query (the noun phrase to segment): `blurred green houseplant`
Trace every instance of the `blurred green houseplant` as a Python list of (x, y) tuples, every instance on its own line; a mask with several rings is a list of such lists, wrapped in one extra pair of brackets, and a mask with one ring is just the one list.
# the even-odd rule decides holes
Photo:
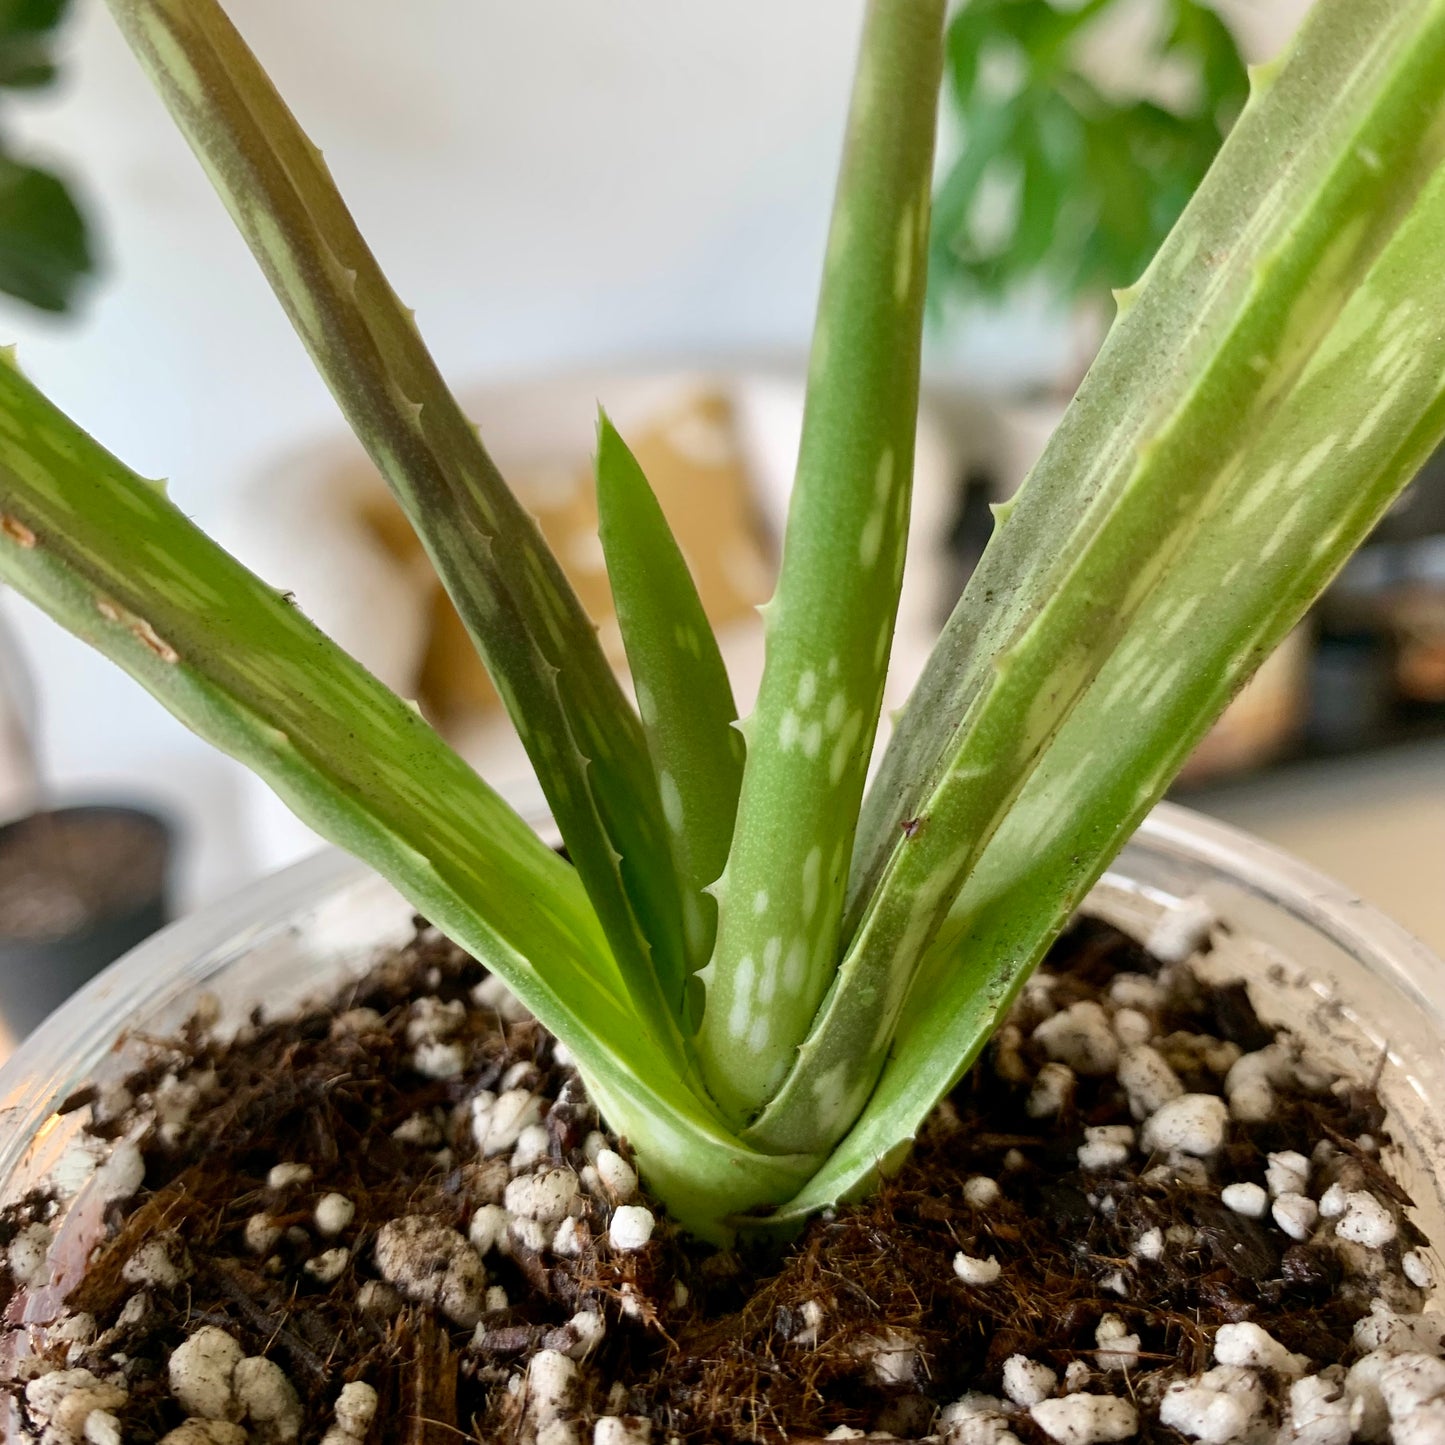
[(901, 580), (912, 478), (936, 107), (944, 45), (944, 0), (869, 0), (816, 322), (798, 467), (758, 704), (742, 724), (692, 582), (634, 457), (604, 417), (597, 456), (602, 538), (640, 706), (627, 701), (558, 565), (495, 467), (358, 231), (323, 162), (215, 0), (108, 0), (361, 440), (415, 525), (517, 724), (569, 850), (559, 858), (421, 719), (197, 528), (156, 484), (126, 469), (9, 367), (0, 366), (0, 575), (127, 669), (191, 727), (259, 771), (305, 820), (391, 878), (413, 904), (496, 973), (569, 1048), (606, 1120), (631, 1142), (654, 1191), (701, 1235), (725, 1236), (743, 1214), (789, 1224), (877, 1178), (982, 1046), (1049, 942), (1219, 712), (1332, 576), (1445, 431), (1445, 0), (1321, 0), (1284, 68), (1261, 75), (1217, 162), (1136, 287), (1037, 468), (1008, 507), (865, 791)]
[[(1140, 10), (1130, 0), (967, 0), (948, 24), (945, 85), (963, 142), (937, 188), (930, 264), (935, 300), (1002, 299), (1029, 281), (1040, 282), (1054, 299), (1071, 304), (1107, 303), (1109, 292), (1139, 277), (1197, 187), (1248, 96), (1248, 78), (1234, 38), (1214, 10), (1196, 0), (1157, 0), (1136, 54), (1107, 58), (1121, 69), (1117, 89), (1101, 85), (1086, 57), (1088, 34)], [(1144, 91), (1169, 77), (1167, 102)]]
[[(90, 235), (84, 218), (64, 180), (17, 153), (0, 134), (0, 290), (43, 311), (62, 312), (71, 308), (94, 265)], [(0, 89), (31, 91), (52, 85), (58, 75), (54, 49), (70, 0), (0, 0)]]

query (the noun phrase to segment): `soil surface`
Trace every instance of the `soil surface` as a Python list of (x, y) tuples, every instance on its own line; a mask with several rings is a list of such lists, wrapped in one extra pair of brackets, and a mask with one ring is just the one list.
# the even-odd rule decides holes
[(155, 822), (106, 809), (78, 809), (36, 814), (6, 826), (0, 833), (0, 937), (31, 941), (55, 939), (128, 912), (157, 896), (163, 885), (169, 843)]
[[(1343, 1371), (1378, 1344), (1376, 1320), (1416, 1318), (1428, 1273), (1406, 1198), (1380, 1164), (1385, 1114), (1369, 1086), (1333, 1079), (1258, 1019), (1243, 986), (1206, 989), (1183, 963), (1166, 966), (1111, 927), (1084, 919), (1061, 940), (987, 1053), (927, 1124), (910, 1163), (876, 1198), (816, 1218), (793, 1243), (716, 1252), (681, 1237), (635, 1182), (624, 1144), (603, 1134), (563, 1050), (470, 959), (419, 922), (415, 941), (327, 1006), (283, 1021), (255, 1020), (232, 1045), (210, 1043), (202, 1019), (123, 1089), (75, 1097), (99, 1136), (128, 1142), (111, 1167), (136, 1175), (118, 1186), (87, 1275), (69, 1299), (70, 1320), (9, 1387), (38, 1440), (110, 1440), (201, 1445), (283, 1441), (640, 1445), (641, 1441), (795, 1440), (873, 1432), (966, 1445), (1093, 1445), (1102, 1440), (1272, 1439), (1335, 1443), (1352, 1402)], [(44, 1225), (50, 1204), (37, 1198), (0, 1222), (0, 1298), (13, 1322), (24, 1286), (25, 1241)], [(172, 1359), (189, 1340), (229, 1337), (220, 1404), (200, 1409)], [(65, 1389), (105, 1389), (67, 1417), (34, 1377), (43, 1368), (90, 1372)], [(280, 1367), (275, 1408), (242, 1390), (239, 1357)], [(1333, 1409), (1334, 1437), (1301, 1427), (1300, 1379)], [(1239, 1425), (1194, 1426), (1181, 1389), (1200, 1412), (1227, 1395)], [(1074, 1397), (1105, 1398), (1128, 1413), (1074, 1421)]]

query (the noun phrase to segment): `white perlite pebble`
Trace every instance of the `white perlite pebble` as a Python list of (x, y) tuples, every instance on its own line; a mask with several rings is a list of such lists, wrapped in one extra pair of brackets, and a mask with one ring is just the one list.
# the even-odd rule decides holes
[(966, 1180), (962, 1191), (965, 1202), (973, 1208), (989, 1209), (1001, 1199), (1001, 1190), (996, 1181), (986, 1176), (973, 1176)]
[(1229, 1210), (1249, 1218), (1262, 1218), (1269, 1207), (1269, 1197), (1264, 1187), (1252, 1182), (1239, 1182), (1225, 1186), (1220, 1192), (1220, 1199)]
[(953, 1269), (956, 1276), (965, 1284), (978, 1287), (989, 1285), (997, 1281), (1001, 1274), (1001, 1266), (992, 1255), (987, 1260), (974, 1257), (961, 1251), (955, 1254), (953, 1261)]
[(1153, 1227), (1143, 1232), (1136, 1241), (1132, 1252), (1137, 1256), (1150, 1261), (1157, 1261), (1163, 1257), (1165, 1242), (1161, 1228)]
[(87, 1445), (123, 1445), (123, 1435), (118, 1417), (108, 1411), (100, 1410), (93, 1410), (85, 1417), (83, 1437)]
[(651, 1420), (641, 1417), (608, 1415), (597, 1418), (593, 1430), (593, 1445), (650, 1445), (651, 1435)]
[(1291, 1376), (1302, 1374), (1309, 1362), (1307, 1357), (1290, 1352), (1258, 1324), (1246, 1321), (1221, 1325), (1216, 1332), (1213, 1350), (1215, 1360), (1220, 1364), (1272, 1370)]
[(1268, 1154), (1266, 1173), (1266, 1184), (1272, 1197), (1290, 1193), (1303, 1194), (1307, 1193), (1310, 1170), (1310, 1162), (1306, 1156), (1296, 1151), (1279, 1151)]
[(1422, 1289), (1429, 1290), (1434, 1288), (1435, 1281), (1433, 1269), (1424, 1253), (1416, 1248), (1405, 1252), (1402, 1258), (1402, 1268), (1409, 1282)]
[(344, 1273), (350, 1258), (350, 1250), (344, 1247), (337, 1247), (322, 1252), (306, 1261), (303, 1266), (304, 1272), (321, 1284), (325, 1285), (333, 1283)]
[(534, 1124), (521, 1129), (510, 1160), (511, 1172), (518, 1173), (529, 1171), (549, 1155), (550, 1149), (550, 1138), (544, 1125)]
[(280, 1239), (283, 1232), (280, 1226), (274, 1223), (266, 1213), (258, 1213), (250, 1216), (243, 1227), (242, 1236), (244, 1246), (252, 1254), (261, 1257), (268, 1255)]
[(1282, 1050), (1275, 1044), (1261, 1050), (1243, 1055), (1230, 1067), (1224, 1082), (1224, 1090), (1232, 1116), (1243, 1122), (1265, 1122), (1275, 1110), (1274, 1084), (1286, 1082), (1288, 1078), (1288, 1062)]
[(436, 1148), (444, 1142), (444, 1134), (436, 1119), (426, 1114), (418, 1112), (413, 1114), (392, 1131), (392, 1138), (400, 1142), (424, 1148)]
[(376, 1415), (379, 1402), (378, 1391), (365, 1381), (356, 1381), (342, 1387), (333, 1409), (337, 1424), (344, 1432), (356, 1439), (363, 1439)]
[(1380, 1300), (1374, 1300), (1368, 1315), (1356, 1321), (1353, 1330), (1354, 1343), (1363, 1352), (1381, 1351), (1387, 1354), (1420, 1352), (1438, 1355), (1442, 1353), (1442, 1337), (1445, 1333), (1445, 1313), (1399, 1314)]
[(235, 1401), (241, 1417), (259, 1429), (266, 1438), (278, 1441), (291, 1441), (298, 1437), (303, 1419), (303, 1411), (296, 1391), (286, 1374), (276, 1363), (263, 1357), (249, 1357), (241, 1360), (235, 1368), (232, 1384)]
[(1056, 1115), (1062, 1110), (1072, 1095), (1075, 1083), (1074, 1071), (1064, 1064), (1051, 1062), (1042, 1065), (1024, 1106), (1029, 1118), (1039, 1119)]
[(1225, 1101), (1217, 1096), (1204, 1094), (1185, 1094), (1165, 1104), (1149, 1117), (1143, 1128), (1143, 1145), (1146, 1150), (1178, 1151), (1195, 1157), (1207, 1157), (1217, 1152), (1225, 1142), (1229, 1111)]
[(1391, 1445), (1445, 1445), (1445, 1400), (1436, 1400), (1423, 1405), (1392, 1424), (1390, 1431)]
[(318, 1232), (327, 1237), (333, 1237), (342, 1233), (351, 1223), (355, 1215), (356, 1207), (348, 1197), (339, 1193), (331, 1192), (322, 1196), (315, 1207), (314, 1218)]
[(1080, 1167), (1086, 1170), (1100, 1170), (1116, 1168), (1126, 1163), (1135, 1140), (1135, 1130), (1127, 1124), (1085, 1127), (1085, 1143), (1079, 1146), (1076, 1152)]
[(1082, 1359), (1074, 1359), (1069, 1362), (1065, 1369), (1064, 1380), (1065, 1393), (1074, 1394), (1086, 1390), (1092, 1378), (1092, 1371)]
[(556, 1226), (529, 1218), (513, 1216), (509, 1222), (503, 1252), (515, 1252), (519, 1249), (525, 1253), (539, 1254), (551, 1245)]
[(267, 1185), (274, 1190), (282, 1190), (309, 1182), (314, 1174), (309, 1164), (295, 1162), (282, 1162), (272, 1167), (267, 1174)]
[(472, 1102), (473, 1132), (478, 1149), (486, 1156), (492, 1156), (514, 1147), (523, 1130), (542, 1121), (542, 1102), (528, 1090), (514, 1089), (506, 1091), (492, 1099), (484, 1093), (477, 1095)]
[(1003, 1393), (1015, 1404), (1025, 1408), (1035, 1405), (1051, 1396), (1058, 1383), (1057, 1373), (1043, 1362), (1033, 1360), (1022, 1354), (1014, 1354), (1005, 1361), (1002, 1371)]
[(44, 1223), (32, 1223), (19, 1231), (11, 1241), (7, 1249), (7, 1261), (16, 1283), (33, 1288), (43, 1287), (49, 1280), (48, 1252), (52, 1241), (52, 1230)]
[(1159, 1405), (1159, 1422), (1208, 1445), (1223, 1445), (1242, 1436), (1251, 1422), (1252, 1414), (1245, 1400), (1227, 1392), (1179, 1382), (1169, 1387)]
[(1280, 1229), (1292, 1238), (1301, 1242), (1309, 1238), (1318, 1220), (1319, 1210), (1315, 1202), (1307, 1196), (1297, 1193), (1281, 1193), (1274, 1201), (1271, 1207), (1272, 1217)]
[(567, 1353), (574, 1359), (581, 1360), (594, 1351), (604, 1340), (606, 1333), (606, 1321), (600, 1313), (591, 1310), (577, 1312), (570, 1319), (567, 1326), (576, 1342), (569, 1346)]
[(559, 1418), (573, 1406), (578, 1376), (578, 1365), (564, 1353), (551, 1349), (543, 1349), (534, 1354), (528, 1363), (526, 1382), (528, 1412), (537, 1424), (545, 1424)]
[(1042, 1430), (1060, 1445), (1098, 1445), (1102, 1442), (1117, 1442), (1133, 1437), (1138, 1431), (1137, 1413), (1133, 1403), (1119, 1398), (1080, 1393), (1043, 1401), (1031, 1407), (1029, 1413)]
[(499, 1205), (489, 1204), (480, 1206), (474, 1213), (469, 1226), (469, 1240), (479, 1255), (485, 1255), (498, 1246), (505, 1238), (512, 1216), (509, 1210)]
[(85, 1422), (92, 1412), (113, 1410), (125, 1404), (129, 1394), (124, 1388), (102, 1381), (85, 1368), (49, 1372), (28, 1382), (25, 1388), (26, 1406), (37, 1424), (49, 1427), (42, 1438), (46, 1445), (62, 1445), (81, 1433)]
[(466, 1019), (466, 1007), (459, 999), (445, 1003), (437, 997), (424, 997), (415, 1000), (410, 1007), (405, 1029), (406, 1041), (414, 1047), (427, 1042), (449, 1038), (461, 1028)]
[(1166, 910), (1155, 923), (1144, 943), (1145, 949), (1163, 964), (1182, 964), (1193, 956), (1207, 940), (1216, 920), (1213, 909), (1204, 898), (1195, 896), (1183, 900)]
[(1378, 1374), (1377, 1385), (1382, 1399), (1392, 1421), (1399, 1421), (1426, 1404), (1445, 1396), (1445, 1361), (1424, 1353), (1404, 1353), (1389, 1358)]
[(580, 1220), (570, 1216), (559, 1223), (551, 1247), (555, 1254), (566, 1257), (575, 1257), (580, 1256), (590, 1239), (590, 1233), (587, 1226)]
[(439, 1080), (447, 1080), (459, 1077), (464, 1071), (466, 1064), (466, 1052), (462, 1044), (449, 1041), (429, 1040), (417, 1045), (412, 1056), (412, 1069), (423, 1077)]
[(1347, 1445), (1351, 1438), (1350, 1399), (1337, 1381), (1316, 1375), (1298, 1379), (1290, 1387), (1289, 1406), (1280, 1438), (1289, 1445)]
[(1146, 1119), (1167, 1103), (1184, 1095), (1184, 1086), (1171, 1066), (1157, 1049), (1146, 1043), (1124, 1049), (1119, 1062), (1117, 1076), (1129, 1099), (1131, 1112), (1137, 1118)]
[(1019, 1445), (1017, 1438), (1009, 1429), (1003, 1401), (991, 1396), (972, 1393), (944, 1408), (939, 1417), (939, 1429), (945, 1445)]
[(643, 1206), (631, 1205), (622, 1205), (615, 1210), (609, 1228), (609, 1239), (614, 1248), (623, 1251), (636, 1251), (646, 1246), (655, 1228), (655, 1219), (650, 1210)]
[(133, 1139), (123, 1138), (115, 1142), (107, 1160), (97, 1174), (97, 1187), (101, 1197), (107, 1202), (121, 1201), (133, 1197), (143, 1185), (145, 1176), (145, 1164), (140, 1148)]
[(1153, 1024), (1145, 1014), (1136, 1009), (1126, 1007), (1118, 1009), (1113, 1018), (1113, 1027), (1120, 1044), (1126, 1048), (1145, 1045), (1154, 1034)]
[(1099, 1278), (1099, 1288), (1108, 1290), (1123, 1298), (1127, 1298), (1130, 1292), (1129, 1281), (1121, 1270), (1116, 1269), (1108, 1272)]
[(1064, 1064), (1077, 1074), (1087, 1076), (1102, 1076), (1113, 1071), (1119, 1062), (1119, 1046), (1106, 1013), (1096, 1001), (1080, 1001), (1046, 1019), (1034, 1029), (1032, 1037), (1053, 1061)]
[(242, 1427), (231, 1422), (199, 1419), (189, 1419), (162, 1437), (158, 1445), (248, 1445), (249, 1436)]
[(378, 1232), (375, 1247), (375, 1260), (382, 1277), (414, 1302), (435, 1306), (453, 1322), (464, 1327), (474, 1326), (484, 1311), (485, 1270), (479, 1255), (459, 1233), (420, 1216), (406, 1216), (386, 1223)]
[(505, 1208), (514, 1214), (557, 1225), (567, 1217), (571, 1207), (580, 1194), (576, 1175), (569, 1168), (559, 1167), (517, 1177), (507, 1184), (504, 1194)]
[(614, 1202), (621, 1204), (629, 1201), (637, 1194), (638, 1180), (636, 1172), (620, 1154), (609, 1148), (602, 1148), (597, 1155), (594, 1164), (601, 1185)]
[(1345, 1379), (1345, 1390), (1350, 1402), (1350, 1418), (1353, 1431), (1362, 1439), (1373, 1442), (1383, 1439), (1388, 1429), (1389, 1417), (1379, 1385), (1379, 1377), (1394, 1355), (1384, 1350), (1376, 1350), (1366, 1354), (1350, 1367)]
[(214, 1326), (202, 1326), (172, 1351), (168, 1366), (168, 1378), (171, 1392), (188, 1414), (208, 1420), (234, 1420), (240, 1413), (233, 1392), (233, 1378), (237, 1367), (244, 1357), (244, 1350), (232, 1336)]
[(1320, 1215), (1327, 1220), (1337, 1218), (1344, 1214), (1347, 1207), (1347, 1192), (1338, 1182), (1329, 1186), (1320, 1197), (1319, 1203)]
[(162, 1239), (152, 1239), (139, 1246), (122, 1267), (122, 1278), (130, 1283), (167, 1290), (178, 1286), (185, 1277), (185, 1270), (173, 1255), (171, 1244)]
[(1395, 1238), (1397, 1227), (1394, 1217), (1388, 1208), (1369, 1191), (1352, 1191), (1345, 1194), (1345, 1213), (1336, 1221), (1335, 1230), (1339, 1238), (1373, 1249), (1381, 1248)]
[(1160, 1008), (1165, 1001), (1165, 991), (1158, 981), (1149, 975), (1126, 971), (1116, 974), (1110, 982), (1108, 993), (1112, 1002), (1121, 1007), (1129, 1007), (1146, 1011)]
[(346, 1011), (336, 1017), (330, 1025), (330, 1033), (333, 1038), (348, 1035), (363, 1035), (381, 1031), (385, 1025), (382, 1015), (374, 1009), (367, 1007), (358, 1007)]
[(1095, 1338), (1098, 1348), (1095, 1352), (1096, 1363), (1101, 1370), (1112, 1371), (1130, 1370), (1138, 1364), (1142, 1339), (1138, 1334), (1129, 1332), (1123, 1319), (1116, 1314), (1108, 1313), (1103, 1316), (1096, 1327)]

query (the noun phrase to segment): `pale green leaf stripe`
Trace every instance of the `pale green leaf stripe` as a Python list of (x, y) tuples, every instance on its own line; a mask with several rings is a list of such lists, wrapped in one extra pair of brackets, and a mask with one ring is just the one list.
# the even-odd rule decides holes
[(705, 891), (723, 871), (732, 834), (744, 754), (728, 673), (686, 562), (639, 464), (605, 413), (600, 418), (596, 467), (600, 535), (619, 624), (683, 889), (684, 936), (693, 970), (707, 962), (716, 933), (716, 903)]
[(902, 571), (911, 490), (936, 105), (942, 64), (943, 0), (872, 0), (868, 6), (814, 335), (800, 453), (777, 592), (766, 612), (766, 662), (757, 707), (744, 728), (748, 748), (733, 847), (717, 891), (721, 917), (698, 1048), (709, 1087), (728, 1112), (741, 1121), (754, 1113), (783, 1079), (833, 974), (851, 845), (879, 711)]
[[(1395, 204), (1382, 208), (1397, 227), (1345, 304), (1325, 316), (1326, 334), (1311, 337), (1305, 365), (1267, 371), (1261, 384), (1274, 395), (1268, 414), (1252, 416), (1190, 545), (1153, 581), (1130, 630), (1059, 731), (970, 876), (908, 1000), (882, 1080), (855, 1127), (783, 1217), (797, 1217), (866, 1181), (972, 1060), (1043, 950), (1228, 700), (1300, 617), (1445, 434), (1445, 253), (1438, 242), (1445, 231), (1445, 99), (1427, 79), (1445, 65), (1445, 22), (1437, 5), (1433, 24), (1416, 29), (1404, 66), (1380, 82), (1386, 92), (1415, 79), (1412, 131), (1434, 139), (1434, 169), (1402, 224)], [(1323, 13), (1304, 40), (1316, 65), (1332, 17)], [(1373, 171), (1373, 161), (1351, 150), (1344, 161)], [(1267, 289), (1275, 274), (1265, 266), (1257, 284)], [(1194, 407), (1210, 410), (1207, 392)]]
[(262, 776), (305, 822), (386, 876), (421, 912), (503, 978), (546, 1027), (567, 1042), (611, 1125), (636, 1146), (644, 1172), (684, 1220), (708, 1237), (725, 1237), (728, 1215), (785, 1196), (804, 1180), (815, 1160), (759, 1155), (732, 1136), (633, 1010), (578, 877), (423, 721), (272, 590), (202, 534), (162, 493), (100, 448), (9, 366), (0, 366), (0, 577), (134, 676), (188, 727)]
[(111, 9), (221, 196), (354, 429), (400, 500), (484, 657), (521, 736), (638, 1006), (661, 1027), (680, 994), (683, 967), (679, 895), (659, 799), (640, 728), (597, 644), (594, 631), (537, 529), (503, 481), (358, 232), (322, 161), (215, 0), (109, 0)]

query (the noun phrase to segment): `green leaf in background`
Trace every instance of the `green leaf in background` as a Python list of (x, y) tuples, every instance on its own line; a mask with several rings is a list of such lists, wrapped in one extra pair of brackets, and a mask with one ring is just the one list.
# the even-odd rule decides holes
[(68, 310), (93, 266), (86, 223), (64, 183), (53, 175), (0, 153), (0, 290), (45, 311), (62, 312)]
[[(0, 290), (45, 312), (67, 312), (95, 267), (87, 223), (65, 182), (53, 173), (13, 154), (0, 142)], [(68, 11), (68, 0), (0, 0), (0, 88), (35, 89), (51, 84), (57, 73), (52, 51), (57, 29)]]
[(1195, 0), (1162, 0), (1152, 45), (1141, 61), (1142, 82), (1167, 72), (1176, 82), (1168, 107), (1148, 97), (1107, 94), (1079, 61), (1089, 30), (1124, 10), (1123, 0), (1091, 0), (1070, 10), (1043, 0), (969, 0), (949, 23), (947, 85), (962, 132), (960, 152), (942, 177), (937, 198), (930, 284), (935, 312), (946, 297), (997, 300), (1036, 277), (1066, 302), (1096, 300), (1138, 278), (1203, 176), (1248, 93), (1246, 71), (1229, 30), (1211, 9)]
[(605, 413), (600, 415), (596, 469), (600, 534), (618, 621), (683, 888), (684, 934), (692, 971), (706, 964), (716, 933), (717, 904), (705, 890), (722, 874), (731, 840), (745, 751), (725, 665), (686, 562), (639, 464)]

